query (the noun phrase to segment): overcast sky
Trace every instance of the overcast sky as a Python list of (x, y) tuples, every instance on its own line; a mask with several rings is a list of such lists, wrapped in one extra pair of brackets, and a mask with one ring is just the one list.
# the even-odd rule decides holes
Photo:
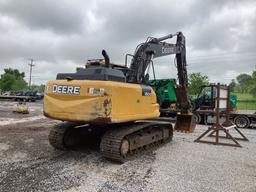
[[(48, 80), (55, 78), (58, 72), (73, 72), (78, 67), (84, 65), (87, 59), (102, 58), (101, 50), (106, 49), (112, 62), (124, 63), (125, 53), (133, 53), (137, 45), (149, 36), (158, 37), (180, 31), (186, 36), (187, 44), (187, 59), (189, 72), (200, 72), (209, 76), (212, 82), (219, 82), (228, 83), (241, 72), (250, 73), (255, 69), (256, 61), (256, 0), (177, 0), (146, 0), (142, 1), (114, 0), (11, 0), (0, 0), (0, 74), (4, 68), (17, 68), (22, 71), (26, 72), (26, 80), (28, 80), (29, 68), (28, 63), (30, 58), (35, 59), (32, 82), (37, 84), (44, 83)], [(176, 78), (176, 72), (172, 56), (154, 60), (157, 78)]]

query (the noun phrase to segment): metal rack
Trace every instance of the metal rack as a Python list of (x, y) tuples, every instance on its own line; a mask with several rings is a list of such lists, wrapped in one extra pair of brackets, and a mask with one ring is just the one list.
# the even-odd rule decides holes
[[(216, 118), (216, 122), (197, 138), (194, 142), (206, 143), (218, 145), (223, 145), (237, 147), (242, 147), (238, 142), (237, 140), (249, 141), (245, 135), (229, 120), (230, 112), (230, 87), (228, 86), (222, 86), (219, 82), (216, 86), (217, 93), (216, 98), (216, 106), (215, 110)], [(220, 112), (224, 112), (226, 114), (225, 117), (225, 121), (222, 125), (220, 122)], [(234, 130), (242, 137), (234, 137), (228, 132), (232, 129)], [(202, 139), (206, 136), (211, 137), (215, 137), (215, 141), (204, 140)], [(233, 143), (223, 142), (220, 141), (221, 137), (223, 139), (229, 139), (233, 141)], [(221, 132), (224, 132), (225, 136), (220, 135)]]

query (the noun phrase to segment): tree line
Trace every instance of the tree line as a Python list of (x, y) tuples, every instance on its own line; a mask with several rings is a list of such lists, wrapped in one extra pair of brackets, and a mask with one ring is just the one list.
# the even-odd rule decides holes
[[(231, 87), (231, 91), (233, 92), (240, 93), (248, 93), (253, 95), (253, 97), (256, 97), (256, 71), (253, 71), (251, 75), (249, 74), (243, 73), (237, 76), (236, 79), (232, 79), (232, 80), (229, 85)], [(203, 74), (199, 72), (200, 73), (193, 73), (189, 74), (188, 78), (189, 84), (188, 89), (188, 93), (191, 95), (196, 95), (199, 93), (200, 89), (201, 86), (210, 84), (209, 83), (209, 79), (208, 76)]]
[(236, 77), (236, 82), (233, 78), (230, 84), (230, 86), (233, 92), (243, 93), (247, 93), (252, 94), (255, 98), (256, 96), (256, 71), (253, 71), (252, 75), (251, 75), (244, 73), (241, 74)]
[[(23, 72), (21, 72), (17, 69), (7, 68), (9, 69), (4, 69), (4, 73), (0, 75), (0, 92), (13, 91), (17, 91), (22, 90), (29, 89), (28, 84), (25, 80), (25, 73)], [(43, 92), (44, 90), (44, 85), (32, 85), (30, 88), (30, 89), (35, 90), (39, 92)]]

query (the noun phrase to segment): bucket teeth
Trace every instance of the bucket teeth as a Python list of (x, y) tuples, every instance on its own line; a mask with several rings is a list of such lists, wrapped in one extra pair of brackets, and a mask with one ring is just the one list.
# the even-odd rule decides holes
[(179, 132), (192, 133), (194, 130), (196, 125), (194, 116), (192, 115), (194, 114), (177, 114), (177, 118), (176, 123), (174, 129), (175, 130)]

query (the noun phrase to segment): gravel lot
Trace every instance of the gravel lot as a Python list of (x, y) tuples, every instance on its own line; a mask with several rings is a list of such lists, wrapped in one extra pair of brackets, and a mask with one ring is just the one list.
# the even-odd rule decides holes
[(114, 163), (102, 158), (98, 150), (94, 148), (83, 146), (73, 150), (64, 152), (55, 150), (49, 145), (47, 136), (51, 126), (58, 122), (42, 117), (42, 103), (30, 103), (31, 114), (27, 115), (19, 115), (10, 113), (13, 102), (0, 101), (0, 192), (21, 191), (89, 191), (87, 192), (99, 191), (103, 192), (110, 191), (179, 191), (190, 192), (205, 191), (212, 192), (227, 191), (256, 192), (256, 130), (250, 129), (241, 130), (248, 138), (250, 142), (239, 141), (244, 148), (238, 148), (195, 143), (193, 142), (207, 127), (199, 124), (193, 134), (175, 133), (173, 141), (154, 151), (149, 152), (131, 161), (121, 164)]

